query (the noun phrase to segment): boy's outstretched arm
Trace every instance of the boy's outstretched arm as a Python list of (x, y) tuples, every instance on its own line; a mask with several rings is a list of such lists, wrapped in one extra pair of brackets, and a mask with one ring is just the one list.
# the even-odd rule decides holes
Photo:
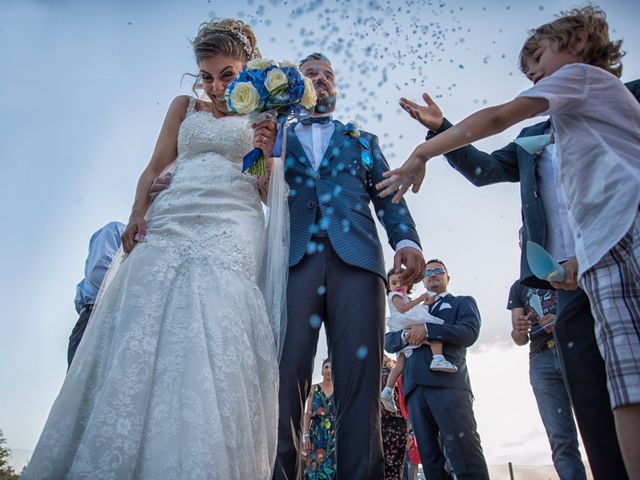
[(548, 100), (540, 98), (518, 97), (510, 102), (481, 110), (471, 115), (450, 129), (419, 145), (401, 167), (385, 173), (386, 179), (376, 185), (377, 190), (382, 190), (380, 196), (385, 197), (395, 192), (392, 202), (397, 203), (411, 186), (414, 193), (418, 192), (425, 175), (425, 164), (431, 158), (457, 149), (478, 140), (501, 132), (512, 125), (541, 113), (548, 109)]

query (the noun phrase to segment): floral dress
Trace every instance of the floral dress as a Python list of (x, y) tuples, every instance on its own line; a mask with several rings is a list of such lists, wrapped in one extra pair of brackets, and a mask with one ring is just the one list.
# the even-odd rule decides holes
[(312, 480), (321, 479), (323, 480), (335, 478), (336, 467), (335, 458), (335, 429), (336, 413), (333, 395), (326, 397), (319, 384), (313, 386), (313, 392), (312, 415), (310, 425), (309, 436), (311, 444), (311, 451), (305, 462), (303, 478)]
[[(381, 404), (381, 425), (383, 441), (383, 447), (385, 467), (385, 480), (401, 480), (403, 477), (403, 468), (406, 450), (407, 423), (400, 412), (394, 413), (389, 412)], [(389, 360), (385, 357), (382, 369), (382, 385), (385, 385), (388, 377), (393, 366)], [(397, 405), (398, 403), (398, 387), (394, 386), (394, 397)]]

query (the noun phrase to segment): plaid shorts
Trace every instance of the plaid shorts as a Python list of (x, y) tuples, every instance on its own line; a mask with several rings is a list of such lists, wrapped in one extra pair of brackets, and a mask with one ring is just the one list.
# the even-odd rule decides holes
[(597, 342), (605, 363), (607, 382), (612, 408), (620, 406), (640, 403), (640, 213), (638, 213), (628, 233), (593, 267), (584, 273), (581, 279), (582, 286), (589, 297), (595, 321), (595, 331)]

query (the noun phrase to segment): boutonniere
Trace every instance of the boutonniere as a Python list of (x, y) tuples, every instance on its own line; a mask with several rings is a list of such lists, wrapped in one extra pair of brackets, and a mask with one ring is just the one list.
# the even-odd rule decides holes
[(368, 171), (372, 166), (372, 157), (370, 151), (370, 146), (368, 142), (361, 135), (358, 125), (355, 121), (350, 121), (345, 125), (346, 129), (346, 133), (353, 138), (357, 140), (360, 145), (361, 149), (361, 159)]

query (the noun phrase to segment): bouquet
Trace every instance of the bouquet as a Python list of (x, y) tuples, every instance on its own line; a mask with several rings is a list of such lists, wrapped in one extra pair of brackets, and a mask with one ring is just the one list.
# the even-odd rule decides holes
[[(278, 124), (278, 133), (273, 154), (276, 157), (281, 155), (284, 126), (290, 118), (310, 115), (315, 107), (317, 98), (312, 81), (308, 78), (302, 75), (295, 64), (287, 61), (277, 62), (267, 59), (256, 59), (249, 62), (239, 75), (227, 88), (225, 95), (230, 112), (241, 114), (253, 114), (268, 112), (275, 118)], [(260, 149), (255, 148), (244, 157), (243, 170), (255, 175), (264, 175), (266, 171), (265, 160)]]

